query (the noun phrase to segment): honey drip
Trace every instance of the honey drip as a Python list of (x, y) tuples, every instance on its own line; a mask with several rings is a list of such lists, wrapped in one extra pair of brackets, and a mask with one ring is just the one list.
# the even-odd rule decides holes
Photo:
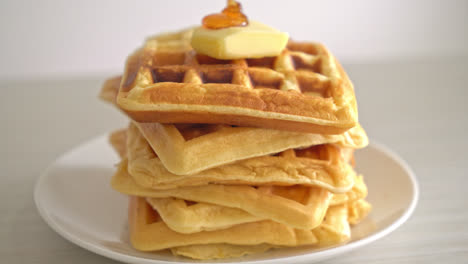
[(238, 26), (248, 26), (248, 20), (246, 16), (242, 12), (242, 8), (240, 4), (234, 0), (228, 0), (227, 7), (223, 9), (221, 13), (213, 14), (208, 15), (203, 18), (202, 23), (203, 27), (209, 29), (219, 29)]

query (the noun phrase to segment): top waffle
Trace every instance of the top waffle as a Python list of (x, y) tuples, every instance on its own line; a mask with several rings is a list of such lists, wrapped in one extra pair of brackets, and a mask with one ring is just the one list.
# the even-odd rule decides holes
[(135, 120), (141, 122), (180, 123), (211, 123), (272, 128), (276, 129), (329, 134), (336, 134), (344, 132), (357, 124), (357, 110), (353, 86), (341, 66), (323, 45), (312, 43), (301, 43), (290, 41), (287, 47), (279, 56), (256, 59), (218, 60), (196, 53), (190, 46), (191, 29), (181, 32), (162, 35), (148, 39), (143, 48), (138, 50), (128, 58), (125, 72), (117, 98), (117, 105)]
[[(190, 174), (238, 160), (281, 152), (287, 149), (306, 147), (319, 144), (334, 143), (347, 148), (363, 148), (369, 143), (366, 133), (359, 124), (342, 134), (335, 135), (295, 132), (261, 128), (239, 127), (217, 124), (176, 124), (142, 123), (134, 122), (160, 159), (166, 169), (175, 174), (183, 175)], [(103, 86), (100, 95), (102, 99), (115, 104), (121, 80), (119, 76), (106, 81)]]

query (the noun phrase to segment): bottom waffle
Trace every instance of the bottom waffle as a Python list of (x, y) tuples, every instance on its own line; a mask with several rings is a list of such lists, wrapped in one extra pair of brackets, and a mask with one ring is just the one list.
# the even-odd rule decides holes
[(162, 220), (156, 211), (148, 204), (144, 198), (131, 196), (130, 200), (129, 211), (129, 217), (130, 239), (132, 244), (137, 250), (146, 251), (153, 251), (182, 246), (202, 244), (227, 243), (237, 245), (257, 245), (265, 243), (273, 245), (284, 246), (313, 245), (319, 242), (311, 230), (307, 230), (295, 229), (279, 223), (268, 220), (261, 221), (237, 225), (229, 228), (213, 231), (204, 231), (191, 234), (184, 234), (176, 232), (169, 228)]
[(265, 220), (264, 218), (250, 214), (247, 212), (240, 209), (213, 204), (190, 202), (181, 199), (171, 198), (147, 198), (147, 202), (156, 210), (165, 223), (173, 230), (180, 233), (194, 233), (202, 231), (211, 231), (228, 228), (235, 225)]
[[(227, 228), (239, 224), (265, 220), (265, 218), (253, 215), (243, 210), (210, 203), (196, 202), (169, 197), (170, 198), (147, 198), (147, 202), (155, 209), (166, 224), (173, 230), (180, 233), (193, 233), (203, 231), (210, 231)], [(356, 183), (358, 183), (349, 193), (334, 195), (329, 206), (356, 203), (348, 207), (353, 207), (352, 213), (351, 217), (358, 219), (367, 208), (362, 203), (367, 194), (366, 187), (361, 176)], [(295, 189), (289, 188), (292, 192)]]
[(344, 243), (350, 239), (350, 224), (357, 223), (367, 216), (371, 206), (363, 199), (351, 203), (335, 206), (329, 208), (323, 222), (317, 228), (310, 230), (303, 230), (293, 229), (287, 226), (269, 221), (261, 221), (237, 225), (229, 228), (213, 231), (206, 231), (190, 234), (181, 234), (170, 229), (155, 210), (143, 198), (130, 196), (129, 219), (132, 244), (136, 249), (146, 251), (161, 250), (169, 248), (174, 255), (179, 255), (195, 259), (214, 259), (240, 257), (244, 255), (259, 253), (275, 248), (305, 245), (328, 246)]
[(366, 201), (363, 199), (349, 203), (348, 208), (349, 208), (348, 213), (348, 222), (353, 225), (355, 225), (359, 223), (368, 215), (372, 208), (371, 204), (370, 204)]
[(219, 259), (241, 257), (245, 255), (248, 255), (261, 253), (275, 247), (275, 246), (264, 244), (246, 246), (244, 245), (234, 245), (222, 243), (222, 244), (191, 245), (187, 246), (175, 247), (170, 249), (173, 254), (182, 256), (194, 259), (206, 260), (207, 259)]
[(321, 225), (311, 230), (295, 229), (286, 225), (267, 220), (260, 221), (236, 225), (228, 228), (212, 231), (205, 231), (189, 234), (184, 234), (176, 232), (169, 228), (156, 211), (148, 204), (144, 198), (131, 196), (130, 200), (129, 213), (130, 236), (132, 244), (136, 249), (144, 251), (152, 251), (183, 246), (194, 245), (200, 245), (224, 243), (235, 245), (260, 245), (265, 243), (269, 245), (278, 246), (322, 245), (337, 244), (345, 242), (350, 238), (350, 228), (348, 222), (348, 207), (346, 204), (330, 207)]
[[(112, 179), (111, 184), (114, 189), (122, 193), (135, 196), (154, 198), (176, 198), (191, 201), (214, 204), (241, 210), (257, 217), (255, 220), (262, 219), (268, 219), (291, 226), (295, 228), (306, 229), (311, 229), (317, 227), (322, 221), (329, 204), (340, 204), (339, 200), (346, 201), (352, 201), (358, 198), (364, 198), (368, 191), (362, 191), (362, 189), (367, 190), (361, 179), (356, 182), (362, 183), (362, 186), (356, 185), (349, 194), (339, 195), (336, 201), (333, 194), (326, 190), (318, 187), (294, 186), (266, 186), (256, 187), (243, 185), (239, 186), (235, 185), (216, 185), (192, 186), (166, 190), (156, 190), (138, 186), (126, 170), (125, 162), (123, 162)], [(246, 215), (243, 213), (238, 213), (239, 218), (232, 217), (231, 223), (236, 224), (245, 219)], [(200, 230), (192, 230), (196, 226), (191, 226), (185, 230), (177, 230), (187, 233), (211, 229), (204, 229), (199, 225)], [(171, 211), (172, 217), (177, 218), (176, 211)], [(359, 194), (352, 193), (355, 189), (360, 190)], [(172, 206), (172, 208), (181, 208), (181, 206)], [(252, 221), (251, 216), (248, 216)]]

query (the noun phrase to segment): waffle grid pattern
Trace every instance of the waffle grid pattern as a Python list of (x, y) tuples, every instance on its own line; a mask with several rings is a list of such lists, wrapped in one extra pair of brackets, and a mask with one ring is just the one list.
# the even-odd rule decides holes
[[(352, 154), (336, 146), (329, 144), (311, 146), (305, 149), (289, 149), (276, 156), (268, 155), (246, 159), (204, 170), (200, 172), (186, 175), (178, 175), (167, 170), (158, 156), (147, 140), (133, 122), (129, 127), (127, 141), (127, 154), (130, 173), (140, 185), (150, 188), (161, 189), (168, 189), (180, 186), (195, 186), (209, 183), (228, 184), (238, 184), (269, 185), (273, 184), (284, 185), (292, 185), (301, 184), (309, 186), (320, 186), (336, 193), (347, 192), (352, 186), (354, 182), (353, 176), (354, 172), (348, 161), (352, 158)], [(199, 153), (200, 157), (206, 153)]]
[(263, 219), (270, 219), (294, 227), (305, 229), (313, 228), (320, 224), (329, 205), (333, 200), (333, 194), (327, 190), (319, 187), (293, 186), (292, 187), (274, 186), (263, 186), (256, 188), (251, 186), (210, 184), (201, 186), (187, 186), (174, 189), (162, 190), (157, 190), (143, 187), (136, 182), (133, 176), (129, 174), (125, 164), (121, 164), (118, 171), (112, 179), (111, 184), (114, 189), (124, 194), (149, 198), (166, 198), (171, 197), (185, 200), (224, 206), (232, 208), (237, 208)]
[(330, 97), (331, 79), (324, 70), (326, 66), (323, 62), (330, 63), (331, 61), (325, 49), (320, 45), (309, 43), (300, 43), (290, 42), (287, 48), (279, 56), (254, 59), (220, 60), (196, 53), (186, 45), (183, 45), (184, 34), (180, 34), (181, 39), (173, 39), (157, 38), (149, 41), (143, 50), (143, 64), (139, 70), (140, 79), (146, 79), (144, 83), (149, 84), (168, 82), (197, 84), (216, 83), (239, 85), (251, 89), (278, 89), (284, 91), (296, 91), (306, 95), (311, 95), (325, 97)]
[(324, 134), (340, 134), (357, 125), (357, 110), (353, 86), (342, 68), (330, 52), (322, 44), (289, 41), (286, 49), (279, 56), (254, 59), (219, 60), (195, 52), (190, 45), (191, 29), (177, 33), (173, 33), (148, 39), (143, 47), (128, 57), (122, 83), (117, 98), (117, 104), (134, 120), (138, 122), (183, 123), (204, 123), (236, 125), (246, 127), (256, 127)]

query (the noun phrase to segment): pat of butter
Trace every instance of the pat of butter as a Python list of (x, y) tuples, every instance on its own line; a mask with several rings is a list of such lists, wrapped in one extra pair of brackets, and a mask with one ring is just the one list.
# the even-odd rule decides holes
[(246, 27), (232, 27), (221, 29), (208, 29), (201, 27), (196, 28), (193, 33), (191, 41), (192, 48), (198, 53), (204, 54), (214, 58), (227, 60), (228, 59), (251, 58), (258, 58), (279, 55), (286, 46), (288, 39), (288, 34), (277, 30), (261, 23), (251, 21)]

